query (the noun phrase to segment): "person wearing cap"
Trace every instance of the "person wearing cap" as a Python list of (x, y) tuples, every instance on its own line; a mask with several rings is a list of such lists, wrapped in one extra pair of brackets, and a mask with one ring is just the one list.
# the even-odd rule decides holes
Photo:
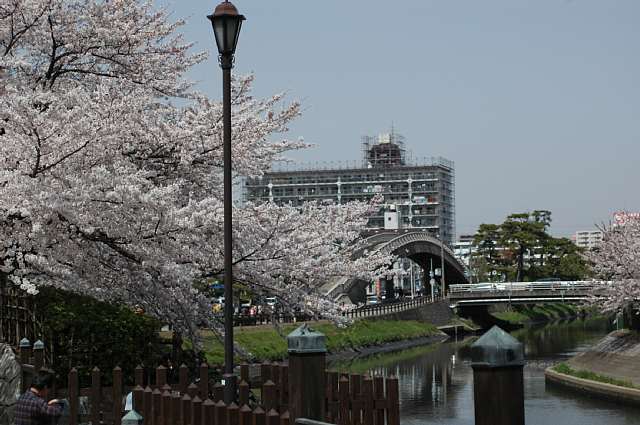
[(33, 378), (31, 386), (17, 401), (15, 412), (15, 425), (46, 425), (50, 424), (59, 417), (62, 413), (63, 406), (61, 401), (57, 399), (46, 401), (49, 391), (53, 384), (53, 376), (48, 370), (41, 370)]

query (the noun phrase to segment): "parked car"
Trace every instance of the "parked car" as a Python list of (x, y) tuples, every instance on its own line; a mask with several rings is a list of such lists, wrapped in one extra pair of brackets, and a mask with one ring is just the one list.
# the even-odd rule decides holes
[(378, 298), (376, 294), (370, 294), (372, 295), (367, 295), (366, 300), (366, 305), (375, 305), (379, 303), (379, 302)]
[(275, 297), (266, 297), (265, 300), (265, 304), (273, 309), (275, 309), (277, 304), (277, 298)]

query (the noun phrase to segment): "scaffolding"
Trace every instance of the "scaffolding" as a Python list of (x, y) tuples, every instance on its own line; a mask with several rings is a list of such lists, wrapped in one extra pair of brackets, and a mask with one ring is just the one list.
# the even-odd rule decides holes
[(362, 164), (363, 168), (382, 168), (402, 166), (406, 164), (406, 151), (404, 145), (405, 137), (395, 132), (393, 125), (390, 133), (384, 133), (377, 136), (362, 136)]

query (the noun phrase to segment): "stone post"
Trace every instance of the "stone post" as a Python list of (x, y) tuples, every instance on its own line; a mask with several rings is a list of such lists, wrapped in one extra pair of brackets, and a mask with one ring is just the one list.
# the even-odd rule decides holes
[(521, 343), (498, 327), (494, 326), (471, 346), (472, 354), (472, 364), (474, 379), (474, 393), (475, 425), (524, 425), (524, 388), (523, 379), (524, 351)]
[(19, 342), (20, 356), (20, 362), (23, 364), (30, 364), (31, 350), (31, 345), (30, 341), (26, 338), (24, 338)]
[(318, 420), (325, 420), (325, 396), (326, 386), (325, 377), (326, 355), (326, 336), (304, 324), (287, 336), (289, 361), (289, 403), (290, 423), (295, 423), (297, 418), (304, 418)]
[(44, 366), (44, 351), (45, 345), (41, 340), (37, 340), (33, 345), (34, 369), (35, 367), (34, 373), (37, 374)]
[(33, 371), (30, 372), (29, 366), (25, 366), (30, 364), (31, 360), (31, 354), (32, 350), (30, 341), (26, 337), (19, 341), (19, 361), (21, 365), (21, 393), (25, 392), (29, 388), (31, 384)]
[(141, 425), (144, 423), (143, 418), (140, 414), (133, 409), (132, 409), (123, 416), (121, 420), (121, 424), (124, 425)]

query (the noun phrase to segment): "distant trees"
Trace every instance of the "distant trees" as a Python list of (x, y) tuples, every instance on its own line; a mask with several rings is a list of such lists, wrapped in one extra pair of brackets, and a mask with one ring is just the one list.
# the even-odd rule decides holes
[(478, 280), (488, 280), (490, 274), (506, 275), (507, 280), (522, 281), (532, 281), (540, 278), (555, 277), (570, 280), (585, 278), (589, 273), (589, 268), (580, 248), (566, 238), (556, 238), (547, 233), (551, 220), (551, 212), (546, 210), (536, 210), (532, 212), (517, 213), (509, 215), (502, 224), (481, 224), (474, 240), (477, 250), (471, 260), (471, 267)]

